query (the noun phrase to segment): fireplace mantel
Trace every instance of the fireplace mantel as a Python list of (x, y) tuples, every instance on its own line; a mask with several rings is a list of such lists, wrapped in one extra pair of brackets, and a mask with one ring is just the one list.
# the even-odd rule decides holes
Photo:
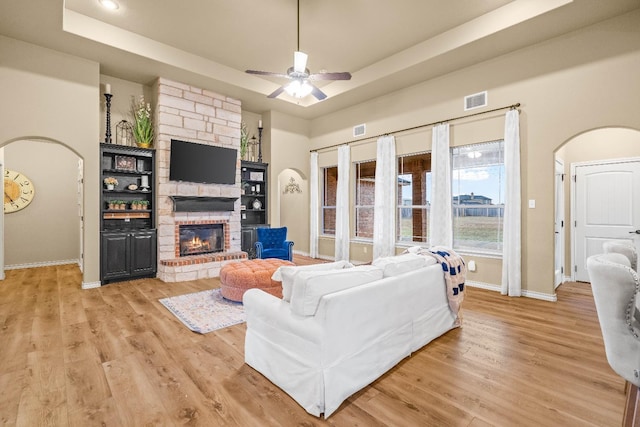
[(234, 202), (239, 199), (236, 197), (208, 197), (186, 196), (170, 196), (173, 202), (174, 208), (174, 212), (205, 212), (228, 211), (234, 211)]

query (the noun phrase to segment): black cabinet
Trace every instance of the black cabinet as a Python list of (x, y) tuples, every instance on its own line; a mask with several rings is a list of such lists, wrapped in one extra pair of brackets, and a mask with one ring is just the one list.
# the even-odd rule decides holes
[[(101, 280), (103, 285), (112, 281), (125, 280), (143, 277), (154, 277), (157, 270), (157, 236), (155, 226), (155, 150), (110, 144), (100, 144), (101, 160), (101, 179), (102, 183), (100, 219), (101, 241)], [(112, 182), (116, 183), (112, 186), (107, 184)]]
[(255, 258), (255, 251), (254, 244), (256, 240), (256, 229), (260, 227), (268, 227), (268, 164), (255, 162), (241, 161), (241, 249), (249, 254), (249, 258)]
[(107, 281), (128, 279), (147, 276), (156, 272), (156, 230), (149, 230), (147, 231), (115, 232), (102, 232), (102, 252), (101, 275), (103, 282)]

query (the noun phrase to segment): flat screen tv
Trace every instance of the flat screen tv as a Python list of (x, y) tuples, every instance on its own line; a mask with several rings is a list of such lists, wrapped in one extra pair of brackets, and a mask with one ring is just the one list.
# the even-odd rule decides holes
[(198, 183), (217, 184), (235, 184), (236, 180), (237, 150), (229, 148), (213, 146), (171, 139), (169, 180), (174, 181), (181, 181)]

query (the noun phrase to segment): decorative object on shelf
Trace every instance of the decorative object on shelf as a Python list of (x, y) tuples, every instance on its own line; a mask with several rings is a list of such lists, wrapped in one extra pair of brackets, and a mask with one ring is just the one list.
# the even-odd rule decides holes
[(254, 210), (260, 210), (262, 208), (262, 204), (260, 200), (259, 199), (255, 199), (252, 204)]
[(137, 171), (140, 172), (145, 172), (145, 167), (144, 160), (138, 159), (137, 162)]
[(116, 126), (116, 144), (125, 146), (129, 146), (133, 145), (133, 125), (126, 120), (121, 120)]
[(115, 200), (110, 200), (108, 203), (108, 209), (113, 210), (117, 209), (116, 205), (120, 203), (119, 202)]
[(249, 141), (248, 144), (248, 156), (247, 154), (248, 159), (247, 160), (255, 162), (257, 160), (258, 154), (258, 141), (254, 134)]
[(117, 155), (114, 157), (115, 161), (115, 169), (119, 170), (132, 171), (136, 171), (136, 158), (129, 156), (121, 156)]
[(105, 86), (105, 90), (104, 97), (105, 95), (106, 113), (105, 138), (105, 143), (112, 144), (111, 133), (111, 111), (110, 113), (111, 105), (111, 99), (113, 95), (111, 93), (111, 85), (107, 83)]
[(245, 122), (242, 122), (241, 125), (240, 151), (240, 155), (242, 160), (248, 160), (248, 147), (249, 149), (248, 134), (247, 127)]
[(249, 179), (252, 181), (262, 181), (264, 180), (264, 176), (263, 172), (250, 172), (249, 175)]
[(285, 188), (283, 192), (283, 194), (294, 193), (302, 193), (302, 191), (298, 183), (296, 182), (295, 181), (294, 177), (290, 177), (289, 183), (285, 186)]
[(258, 129), (258, 135), (259, 133), (258, 140), (258, 162), (262, 163), (262, 146), (261, 144), (263, 127), (262, 126), (262, 120), (259, 120)]
[(142, 177), (141, 175), (141, 184), (140, 186), (142, 191), (148, 191), (149, 187), (149, 178), (147, 175), (143, 175)]
[(138, 189), (138, 186), (135, 184), (131, 184), (127, 186), (128, 189), (134, 191)]
[(150, 148), (152, 145), (154, 137), (150, 103), (145, 103), (144, 97), (142, 94), (137, 100), (132, 97), (131, 113), (133, 117), (133, 135), (137, 145), (142, 148)]
[(112, 177), (107, 177), (104, 179), (104, 183), (106, 186), (108, 191), (109, 190), (114, 190), (115, 186), (119, 185), (118, 184), (118, 182), (116, 178)]
[(11, 213), (16, 212), (25, 208), (31, 203), (35, 195), (35, 189), (33, 184), (30, 179), (23, 174), (9, 169), (5, 169), (4, 176), (4, 213)]

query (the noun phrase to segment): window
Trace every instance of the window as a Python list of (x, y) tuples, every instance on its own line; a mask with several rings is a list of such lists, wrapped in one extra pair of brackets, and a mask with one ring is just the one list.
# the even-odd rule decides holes
[(503, 141), (492, 142), (453, 148), (452, 153), (453, 236), (455, 249), (480, 250), (484, 252), (502, 253), (503, 220), (504, 210), (505, 175)]
[(356, 164), (355, 217), (355, 237), (366, 238), (373, 239), (374, 217), (375, 180), (376, 161), (369, 161)]
[(338, 173), (337, 166), (333, 166), (335, 167), (323, 168), (323, 181), (322, 212), (322, 234), (329, 235), (335, 235), (336, 209), (337, 179)]
[(402, 242), (424, 243), (428, 241), (428, 224), (429, 206), (431, 195), (431, 153), (422, 153), (398, 157), (398, 196), (397, 241)]

